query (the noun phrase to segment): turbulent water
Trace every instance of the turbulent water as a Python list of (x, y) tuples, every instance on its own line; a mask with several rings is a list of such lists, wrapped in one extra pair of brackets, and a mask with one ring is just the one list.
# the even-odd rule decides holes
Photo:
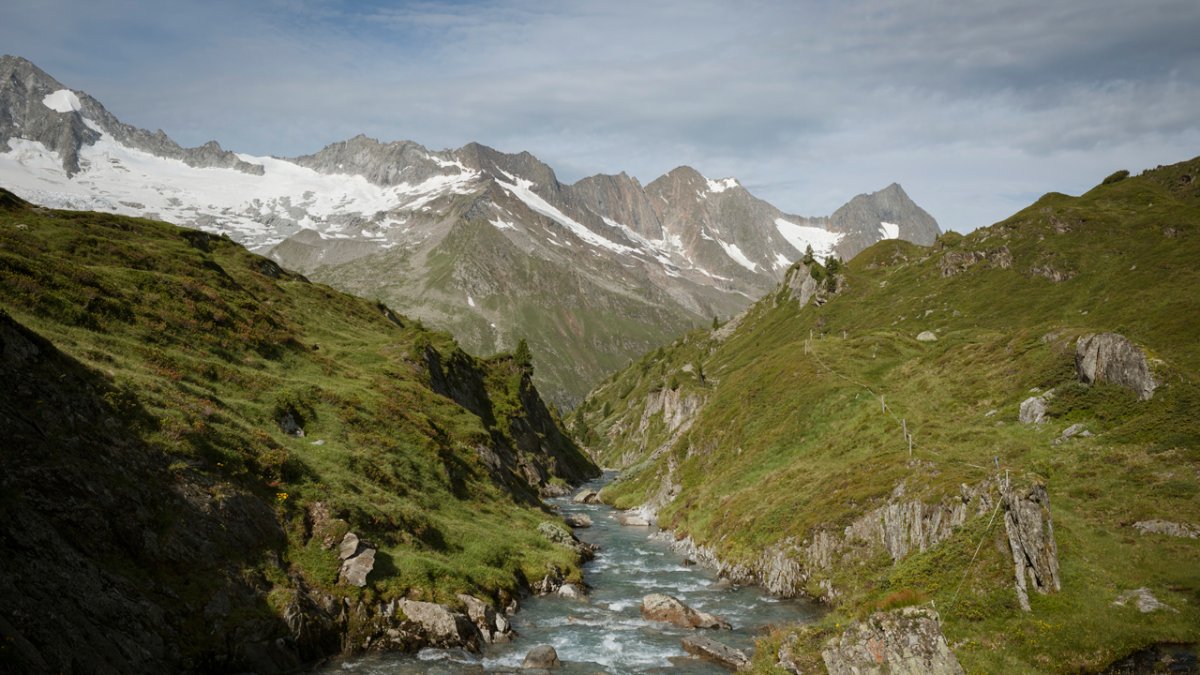
[[(815, 617), (819, 610), (809, 603), (773, 598), (756, 588), (732, 589), (720, 584), (712, 572), (687, 563), (653, 528), (620, 526), (616, 520), (616, 511), (606, 505), (579, 505), (565, 498), (550, 501), (564, 513), (587, 513), (594, 525), (575, 532), (583, 540), (601, 546), (596, 559), (585, 566), (584, 577), (591, 590), (586, 602), (546, 596), (526, 599), (511, 620), (519, 637), (511, 643), (489, 646), (481, 657), (458, 650), (425, 650), (416, 656), (379, 656), (343, 662), (337, 670), (364, 674), (492, 672), (519, 669), (527, 651), (541, 644), (553, 645), (564, 665), (561, 673), (640, 673), (682, 670), (699, 673), (727, 673), (724, 668), (686, 656), (680, 645), (680, 638), (696, 632), (640, 618), (641, 597), (656, 592), (675, 596), (693, 608), (726, 618), (734, 629), (702, 633), (751, 654), (754, 640), (773, 624), (800, 623)], [(604, 478), (587, 487), (599, 487)]]

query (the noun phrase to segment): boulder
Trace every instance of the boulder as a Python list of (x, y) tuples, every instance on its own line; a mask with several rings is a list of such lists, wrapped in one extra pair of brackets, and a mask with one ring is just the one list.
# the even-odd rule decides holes
[(396, 602), (396, 606), (408, 620), (416, 624), (428, 639), (429, 646), (438, 647), (464, 647), (477, 653), (481, 649), (482, 636), (480, 631), (468, 616), (451, 610), (447, 607), (439, 604), (402, 599)]
[(1092, 435), (1092, 432), (1087, 430), (1083, 424), (1073, 424), (1062, 430), (1062, 434), (1056, 438), (1054, 442), (1055, 446), (1062, 443), (1066, 443), (1076, 436), (1083, 438)]
[(370, 548), (364, 548), (360, 553), (344, 561), (339, 574), (348, 584), (359, 587), (364, 587), (368, 576), (373, 569), (375, 559), (376, 549)]
[(592, 544), (580, 541), (576, 536), (569, 531), (553, 523), (545, 522), (539, 524), (538, 531), (545, 538), (555, 544), (571, 548), (584, 560), (593, 559), (598, 547)]
[(650, 521), (640, 512), (626, 512), (620, 514), (617, 519), (620, 524), (626, 526), (636, 526), (645, 527), (651, 525)]
[(1137, 589), (1126, 591), (1118, 596), (1111, 605), (1116, 606), (1125, 606), (1132, 601), (1139, 612), (1145, 614), (1157, 611), (1164, 611), (1177, 612), (1179, 611), (1161, 602), (1146, 588), (1143, 587)]
[(358, 536), (352, 532), (347, 532), (344, 536), (339, 546), (339, 559), (346, 560), (352, 557), (358, 553), (360, 541)]
[(934, 610), (924, 607), (905, 607), (888, 612), (877, 612), (864, 621), (855, 622), (840, 637), (831, 639), (821, 655), (829, 675), (905, 674), (959, 675), (965, 672), (949, 648), (940, 628), (939, 617)]
[(595, 504), (600, 502), (599, 497), (599, 493), (597, 490), (585, 489), (575, 495), (572, 500), (574, 503), (585, 504)]
[(923, 331), (916, 336), (916, 340), (922, 342), (934, 342), (938, 340), (937, 336), (931, 331)]
[(375, 562), (376, 549), (362, 540), (352, 532), (347, 532), (339, 545), (339, 558), (343, 561), (339, 573), (341, 579), (352, 585), (360, 587), (365, 587), (367, 577), (372, 570)]
[(585, 528), (590, 527), (593, 523), (591, 518), (585, 514), (568, 514), (563, 517), (566, 524), (573, 528)]
[(564, 583), (558, 589), (557, 594), (561, 597), (574, 600), (586, 600), (586, 593), (582, 587), (576, 584), (570, 583)]
[(718, 641), (705, 636), (693, 636), (684, 637), (681, 641), (681, 645), (686, 653), (711, 661), (735, 671), (749, 666), (751, 659), (743, 652)]
[(1152, 397), (1157, 385), (1152, 375), (1144, 352), (1122, 335), (1115, 333), (1103, 333), (1082, 336), (1077, 343), (1075, 361), (1078, 379), (1088, 385), (1100, 382), (1109, 382), (1130, 389), (1142, 400), (1148, 400)]
[(1036, 484), (1024, 492), (1018, 491), (1005, 484), (1002, 491), (1005, 527), (1013, 559), (1017, 594), (1021, 609), (1031, 611), (1027, 589), (1029, 585), (1042, 594), (1061, 590), (1056, 542), (1054, 536), (1048, 495), (1043, 484)]
[(1040, 424), (1044, 421), (1047, 411), (1047, 407), (1046, 402), (1049, 397), (1049, 392), (1046, 394), (1031, 397), (1023, 401), (1020, 406), (1019, 413), (1019, 421), (1023, 424)]
[(663, 594), (651, 594), (644, 597), (641, 607), (641, 615), (648, 620), (667, 622), (685, 628), (729, 629), (730, 625), (724, 620), (711, 614), (692, 609), (676, 598)]
[(550, 669), (562, 666), (556, 651), (551, 645), (538, 645), (528, 652), (522, 664), (522, 668), (527, 669)]

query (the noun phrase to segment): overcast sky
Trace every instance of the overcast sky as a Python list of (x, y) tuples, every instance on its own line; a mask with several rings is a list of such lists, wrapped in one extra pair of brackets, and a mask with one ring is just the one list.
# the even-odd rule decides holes
[(476, 141), (510, 152), (528, 150), (553, 167), (564, 183), (595, 173), (629, 172), (645, 184), (679, 164), (690, 164), (709, 177), (735, 176), (754, 193), (791, 213), (824, 216), (854, 195), (898, 182), (946, 228), (966, 231), (1000, 220), (1049, 190), (1079, 194), (1116, 169), (1139, 170), (1200, 155), (1200, 3), (1195, 0), (876, 0), (748, 2), (656, 1), (337, 2), (330, 0), (157, 0), (4, 0), (0, 5), (0, 52), (27, 57), (71, 88), (89, 92), (126, 123), (164, 131), (188, 147), (213, 139), (234, 151), (294, 157), (360, 133), (384, 140), (413, 140), (436, 150)]

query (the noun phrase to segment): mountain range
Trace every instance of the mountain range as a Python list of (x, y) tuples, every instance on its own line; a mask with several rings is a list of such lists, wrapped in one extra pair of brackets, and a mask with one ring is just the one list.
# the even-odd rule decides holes
[(151, 132), (124, 124), (86, 93), (68, 88), (24, 58), (0, 57), (0, 183), (31, 202), (62, 208), (83, 208), (159, 219), (229, 237), (311, 278), (390, 306), (454, 334), (470, 351), (487, 354), (511, 348), (524, 336), (535, 353), (535, 378), (549, 401), (572, 407), (603, 376), (688, 329), (739, 313), (775, 285), (810, 246), (818, 260), (833, 256), (848, 259), (880, 239), (901, 239), (928, 246), (940, 232), (937, 223), (896, 184), (855, 198), (826, 218), (791, 215), (754, 196), (734, 178), (711, 179), (684, 165), (645, 185), (627, 174), (589, 176), (571, 184), (560, 183), (552, 168), (528, 153), (507, 154), (476, 143), (436, 152), (410, 141), (386, 143), (362, 136), (329, 145), (315, 153), (289, 159), (233, 153), (215, 142), (183, 149), (161, 131)]

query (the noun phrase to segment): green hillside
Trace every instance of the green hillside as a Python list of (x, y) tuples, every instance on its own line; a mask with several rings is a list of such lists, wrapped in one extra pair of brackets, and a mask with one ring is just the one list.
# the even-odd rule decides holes
[[(530, 382), (531, 367), (506, 354), (483, 359), (464, 354), (446, 334), (431, 332), (384, 307), (311, 283), (223, 238), (142, 219), (35, 208), (0, 189), (0, 364), (6, 381), (0, 396), (0, 606), (0, 671), (48, 671), (129, 672), (283, 670), (327, 654), (359, 650), (390, 634), (393, 649), (422, 646), (385, 604), (399, 598), (439, 602), (461, 610), (460, 592), (501, 608), (544, 578), (578, 578), (580, 560), (572, 548), (554, 545), (537, 531), (539, 523), (562, 522), (544, 507), (539, 496), (596, 474), (596, 468), (564, 434)], [(339, 580), (338, 543), (349, 530), (377, 549), (374, 567), (362, 588)]]
[[(966, 236), (948, 233), (929, 249), (892, 241), (878, 243), (836, 272), (798, 263), (788, 275), (792, 286), (812, 275), (825, 303), (800, 306), (788, 283), (720, 331), (697, 331), (617, 374), (593, 391), (570, 422), (601, 464), (624, 468), (623, 480), (604, 491), (604, 499), (625, 508), (649, 503), (662, 526), (714, 549), (724, 562), (757, 572), (780, 568), (775, 552), (795, 563), (793, 591), (828, 601), (834, 610), (816, 627), (780, 630), (760, 644), (755, 667), (768, 670), (780, 644), (792, 644), (820, 672), (820, 645), (875, 608), (932, 602), (941, 616), (948, 643), (968, 672), (1093, 671), (1151, 643), (1200, 641), (1200, 539), (1141, 532), (1132, 526), (1149, 520), (1200, 525), (1200, 159), (1128, 177), (1119, 172), (1079, 198), (1050, 193), (1009, 219)], [(1032, 612), (1020, 611), (997, 490), (1006, 477), (1016, 486), (1046, 484), (1063, 583), (1061, 592), (1031, 595)], [(1148, 402), (1114, 384), (1083, 385), (1076, 376), (1075, 355), (1079, 336), (1118, 332), (1145, 351), (1159, 387)], [(894, 514), (966, 504), (970, 496), (967, 521), (940, 540), (921, 545), (916, 534), (889, 530)], [(910, 548), (897, 557), (879, 542), (852, 540), (845, 528), (874, 518)], [(1171, 609), (1148, 613), (1112, 604), (1121, 592), (1144, 587)], [(1051, 389), (1042, 424), (1018, 423), (1020, 403)], [(836, 541), (832, 562), (815, 554), (821, 542)], [(1082, 424), (1090, 435), (1060, 436), (1073, 424)], [(937, 341), (916, 340), (928, 330)]]

